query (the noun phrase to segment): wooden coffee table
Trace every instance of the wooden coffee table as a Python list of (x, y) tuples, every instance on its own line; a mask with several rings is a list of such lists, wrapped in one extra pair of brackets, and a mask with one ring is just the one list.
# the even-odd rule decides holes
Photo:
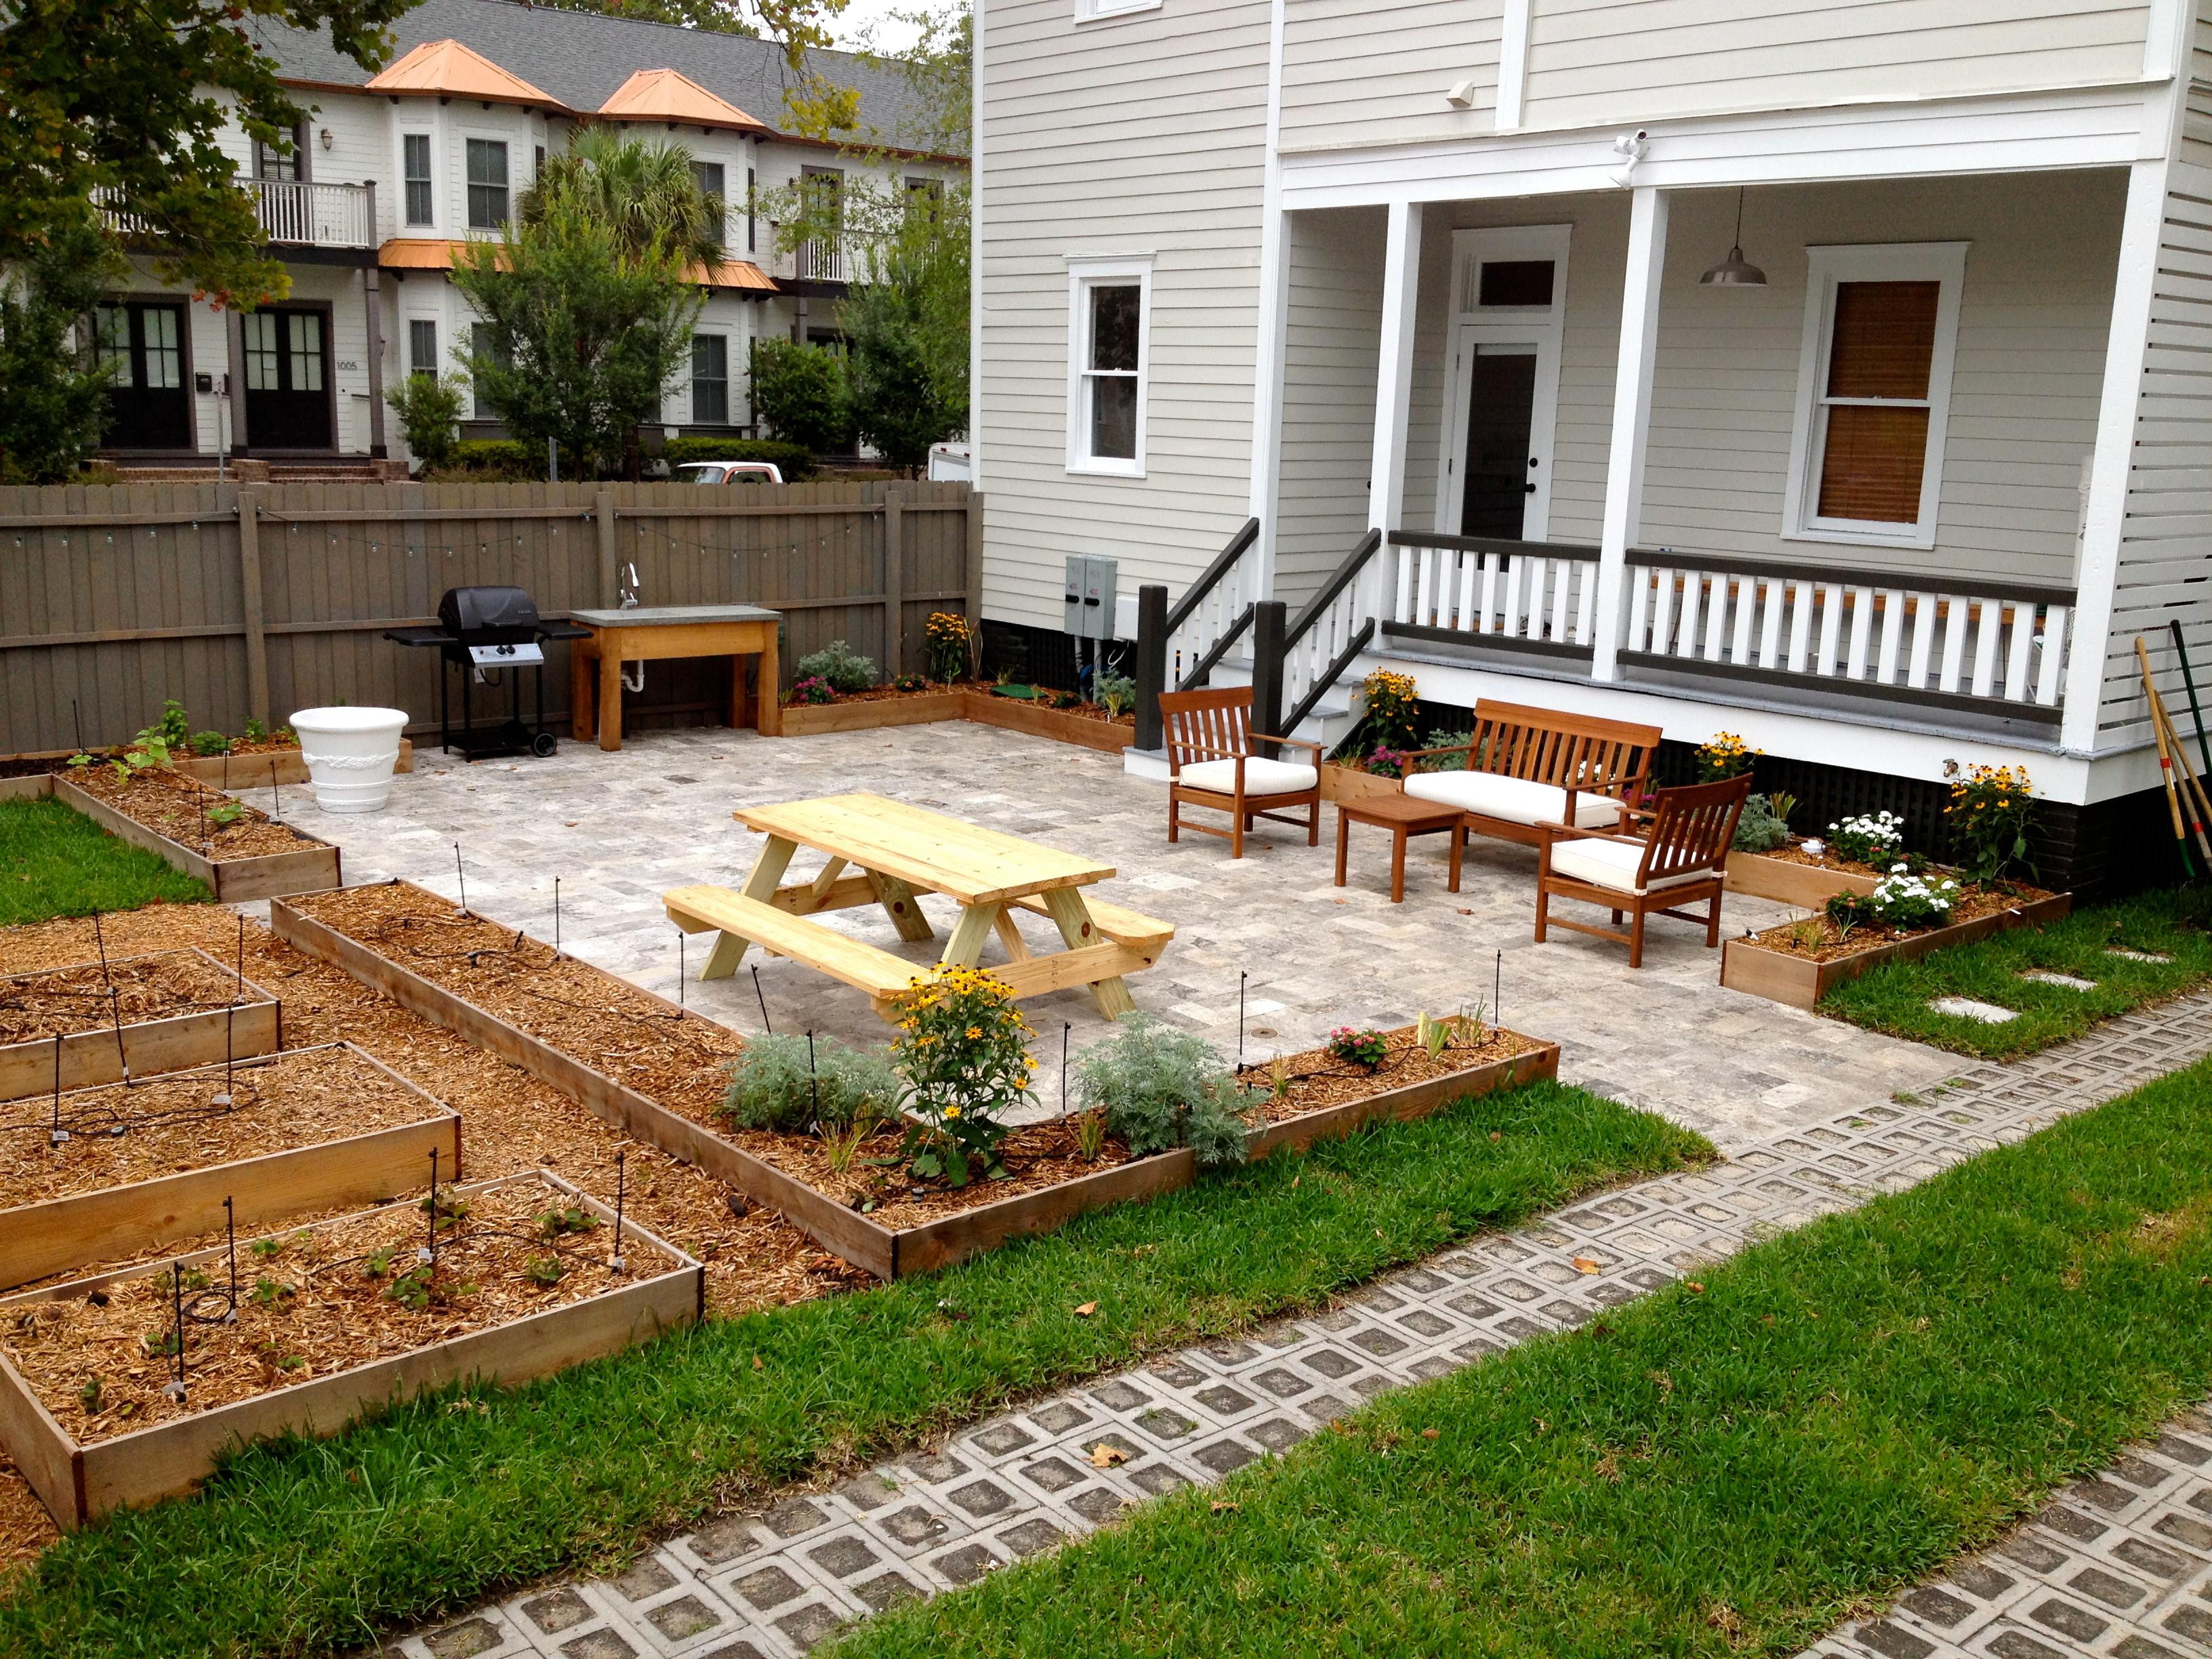
[[(1413, 836), (1455, 831), (1464, 815), (1459, 808), (1401, 794), (1390, 794), (1338, 802), (1334, 885), (1346, 885), (1349, 826), (1355, 822), (1391, 830), (1392, 837), (1391, 902), (1402, 902), (1407, 841)], [(1463, 839), (1455, 834), (1450, 837), (1449, 890), (1459, 890)]]

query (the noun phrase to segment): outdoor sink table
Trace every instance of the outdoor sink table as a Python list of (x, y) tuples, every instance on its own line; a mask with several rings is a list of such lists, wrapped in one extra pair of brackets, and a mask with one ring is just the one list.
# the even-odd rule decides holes
[[(762, 736), (780, 736), (778, 637), (781, 613), (746, 605), (704, 605), (571, 611), (569, 618), (590, 635), (572, 643), (572, 737), (585, 741), (593, 734), (595, 702), (599, 746), (609, 752), (621, 749), (621, 671), (623, 663), (714, 656), (733, 659), (728, 724), (736, 728), (752, 723)], [(758, 693), (748, 700), (742, 657), (758, 656)]]
[[(995, 933), (1010, 960), (992, 970), (1022, 999), (1086, 985), (1103, 1015), (1113, 1019), (1135, 1007), (1121, 976), (1152, 965), (1175, 934), (1171, 925), (1085, 896), (1085, 889), (1116, 874), (1113, 866), (870, 793), (848, 794), (738, 810), (732, 816), (768, 839), (741, 892), (702, 885), (673, 890), (664, 896), (669, 916), (684, 931), (720, 933), (700, 976), (707, 981), (731, 975), (753, 943), (868, 993), (878, 1014), (896, 1018), (895, 999), (922, 973), (916, 964), (811, 920), (818, 912), (880, 903), (903, 939), (923, 942), (935, 936), (914, 896), (932, 891), (956, 900), (961, 910), (940, 958), (942, 965), (975, 967), (988, 935)], [(1054, 921), (1067, 949), (1034, 956), (1014, 925), (1009, 908), (1030, 909)], [(825, 854), (827, 864), (812, 879), (785, 885), (783, 878), (795, 851), (803, 845)]]

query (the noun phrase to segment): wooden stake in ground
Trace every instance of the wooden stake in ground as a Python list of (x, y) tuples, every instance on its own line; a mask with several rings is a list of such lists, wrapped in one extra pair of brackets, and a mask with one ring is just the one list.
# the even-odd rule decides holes
[(2177, 788), (2174, 769), (2164, 725), (2159, 716), (2160, 704), (2144, 641), (2139, 635), (2136, 641), (2136, 648), (2161, 769), (2161, 777), (2169, 805), (2170, 816), (2185, 876), (2192, 878), (2197, 874), (2189, 850), (2188, 834)]

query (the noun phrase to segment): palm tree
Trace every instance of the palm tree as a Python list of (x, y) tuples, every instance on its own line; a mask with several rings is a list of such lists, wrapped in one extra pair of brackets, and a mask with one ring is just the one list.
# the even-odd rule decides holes
[(519, 204), (520, 224), (526, 228), (541, 224), (558, 205), (574, 208), (611, 229), (623, 258), (633, 263), (671, 258), (683, 269), (696, 264), (710, 270), (725, 258), (722, 240), (723, 203), (701, 188), (690, 151), (680, 145), (653, 144), (627, 137), (612, 126), (588, 126), (573, 137), (567, 155), (549, 159), (536, 183), (525, 191)]

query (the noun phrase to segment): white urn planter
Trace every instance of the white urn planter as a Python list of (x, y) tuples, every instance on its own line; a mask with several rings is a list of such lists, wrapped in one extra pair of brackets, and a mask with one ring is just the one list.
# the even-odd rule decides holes
[(334, 707), (301, 710), (291, 715), (289, 723), (299, 741), (318, 804), (325, 811), (334, 812), (371, 812), (387, 805), (403, 732), (410, 717), (404, 710), (380, 708)]

